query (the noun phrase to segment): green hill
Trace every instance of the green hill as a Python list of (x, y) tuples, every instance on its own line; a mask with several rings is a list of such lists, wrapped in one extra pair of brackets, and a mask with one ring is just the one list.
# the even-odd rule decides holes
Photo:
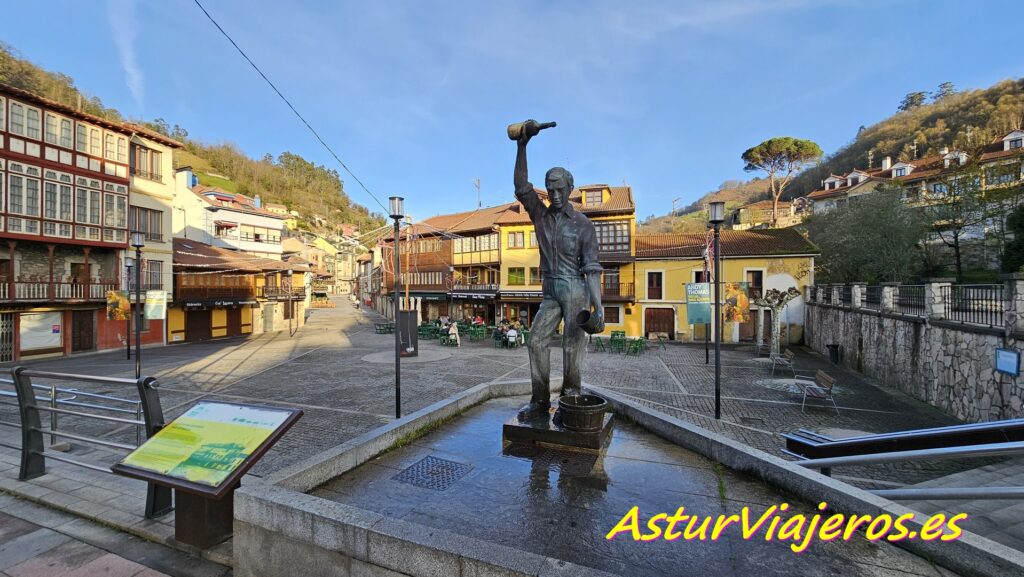
[(853, 141), (825, 158), (819, 165), (809, 168), (795, 178), (784, 194), (784, 198), (797, 198), (820, 188), (820, 182), (831, 174), (844, 174), (855, 168), (869, 168), (869, 152), (871, 156), (871, 167), (879, 167), (883, 158), (889, 156), (894, 161), (918, 158), (937, 153), (944, 147), (952, 149), (973, 149), (1024, 125), (1024, 78), (1001, 81), (990, 88), (953, 93), (933, 102), (901, 111), (878, 123), (861, 129)]
[(640, 223), (639, 231), (644, 234), (673, 233), (691, 233), (706, 230), (707, 221), (703, 206), (715, 200), (725, 202), (727, 212), (737, 207), (769, 197), (767, 180), (756, 178), (748, 182), (734, 181), (726, 181), (716, 190), (707, 193), (695, 202), (681, 209), (677, 209), (675, 214), (658, 217), (650, 217)]
[[(343, 182), (336, 170), (312, 163), (298, 155), (285, 151), (275, 158), (269, 154), (258, 160), (249, 158), (234, 143), (208, 144), (188, 138), (188, 131), (178, 125), (170, 126), (162, 119), (134, 121), (183, 142), (186, 147), (175, 154), (175, 166), (192, 166), (201, 183), (252, 196), (259, 195), (264, 203), (279, 203), (302, 214), (301, 228), (327, 233), (336, 224), (351, 223), (365, 230), (379, 227), (384, 222), (384, 218), (351, 201), (345, 192)], [(45, 70), (32, 63), (6, 44), (0, 43), (0, 82), (20, 88), (82, 111), (115, 121), (127, 120), (115, 109), (105, 107), (99, 97), (86, 94), (76, 87), (72, 78), (64, 74)], [(327, 224), (318, 227), (313, 216), (319, 216)]]

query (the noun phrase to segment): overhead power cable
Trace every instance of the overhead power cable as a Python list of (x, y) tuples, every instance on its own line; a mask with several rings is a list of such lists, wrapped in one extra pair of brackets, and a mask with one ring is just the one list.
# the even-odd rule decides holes
[(287, 98), (267, 76), (240, 47), (234, 40), (210, 14), (199, 0), (193, 0), (211, 22), (274, 91), (328, 152), (354, 181), (383, 209), (385, 214), (389, 214), (389, 209), (382, 203), (348, 167), (320, 135)]

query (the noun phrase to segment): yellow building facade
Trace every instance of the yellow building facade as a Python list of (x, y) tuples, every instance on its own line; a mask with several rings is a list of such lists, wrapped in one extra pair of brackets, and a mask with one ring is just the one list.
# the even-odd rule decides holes
[[(807, 286), (813, 284), (813, 266), (819, 249), (792, 229), (771, 229), (751, 231), (721, 231), (722, 302), (724, 308), (734, 304), (747, 312), (736, 321), (723, 321), (723, 342), (731, 343), (756, 340), (759, 326), (765, 340), (769, 339), (772, 312), (754, 304), (754, 300), (770, 289), (784, 291), (794, 287), (803, 294)], [(689, 323), (685, 284), (704, 281), (705, 262), (703, 256), (705, 236), (701, 234), (686, 235), (640, 235), (631, 274), (636, 278), (637, 291), (635, 303), (623, 306), (618, 313), (621, 323), (608, 323), (607, 330), (624, 330), (628, 336), (662, 335), (672, 340), (702, 342), (705, 338), (705, 325)], [(803, 299), (794, 299), (780, 312), (784, 342), (798, 343), (803, 337)], [(616, 313), (609, 314), (606, 303), (606, 317), (615, 317)], [(741, 297), (734, 293), (741, 288), (744, 292)]]

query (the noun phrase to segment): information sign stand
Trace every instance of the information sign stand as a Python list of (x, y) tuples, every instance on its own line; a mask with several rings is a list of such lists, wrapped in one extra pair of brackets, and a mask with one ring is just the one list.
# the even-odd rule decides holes
[(233, 492), (240, 484), (240, 479), (284, 434), (303, 414), (301, 410), (221, 402), (200, 402), (163, 428), (120, 462), (111, 467), (114, 473), (147, 481), (174, 489), (175, 508), (175, 540), (204, 550), (231, 537), (233, 521)]

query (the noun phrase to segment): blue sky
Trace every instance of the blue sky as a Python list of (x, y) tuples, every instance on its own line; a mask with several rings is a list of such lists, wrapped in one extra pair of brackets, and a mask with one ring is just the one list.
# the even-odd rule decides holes
[[(559, 123), (530, 143), (531, 179), (541, 185), (545, 169), (561, 164), (573, 171), (577, 183), (628, 183), (633, 187), (640, 217), (668, 212), (675, 197), (684, 205), (728, 179), (747, 178), (739, 154), (766, 138), (783, 135), (813, 139), (829, 154), (849, 141), (860, 127), (890, 116), (904, 94), (950, 81), (960, 88), (983, 88), (1003, 79), (1024, 75), (1024, 60), (1010, 43), (1024, 14), (1020, 0), (962, 1), (780, 0), (443, 2), (414, 0), (381, 2), (202, 0), (209, 11), (304, 114), (367, 187), (385, 203), (387, 195), (403, 195), (414, 219), (476, 207), (475, 179), (479, 178), (484, 205), (510, 201), (515, 145), (504, 136), (506, 124), (529, 118)], [(38, 65), (73, 76), (79, 87), (133, 118), (163, 118), (186, 127), (192, 137), (208, 142), (232, 141), (253, 157), (290, 151), (341, 170), (190, 0), (33, 1), (6, 4), (0, 37)], [(379, 211), (379, 206), (348, 177), (345, 189), (355, 202)]]

